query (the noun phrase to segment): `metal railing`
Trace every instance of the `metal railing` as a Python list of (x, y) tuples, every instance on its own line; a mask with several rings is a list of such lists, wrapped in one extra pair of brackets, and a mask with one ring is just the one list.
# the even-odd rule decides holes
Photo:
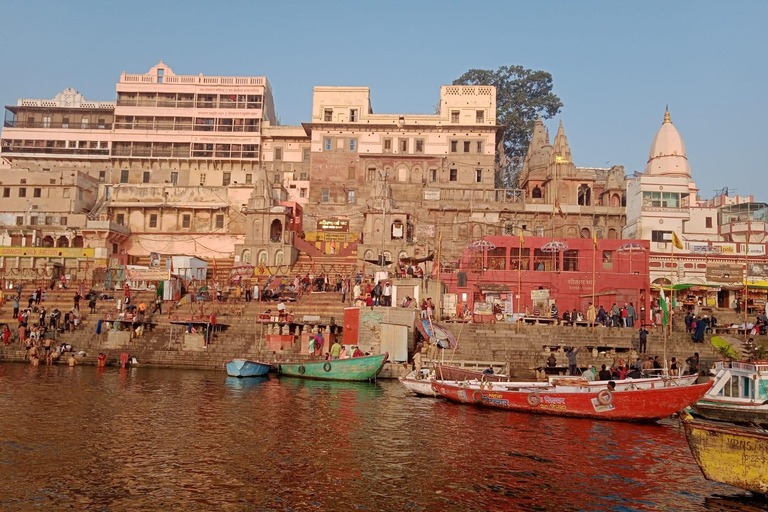
[(4, 127), (13, 128), (32, 128), (55, 129), (68, 129), (91, 130), (107, 130), (111, 129), (112, 125), (111, 123), (90, 123), (85, 124), (74, 122), (65, 123), (61, 122), (38, 122), (16, 121), (4, 121)]

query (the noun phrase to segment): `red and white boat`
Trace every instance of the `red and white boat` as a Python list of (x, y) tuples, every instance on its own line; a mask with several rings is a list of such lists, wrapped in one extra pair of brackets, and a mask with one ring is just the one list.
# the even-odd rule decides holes
[(513, 388), (507, 385), (502, 388), (503, 383), (493, 383), (488, 386), (473, 386), (443, 381), (434, 381), (433, 390), (442, 396), (456, 403), (471, 404), (529, 413), (608, 420), (631, 421), (655, 421), (669, 416), (691, 405), (701, 398), (712, 387), (712, 382), (686, 386), (669, 386), (650, 389), (618, 390), (611, 391), (606, 388), (599, 390), (586, 390), (573, 386), (560, 389), (533, 387)]

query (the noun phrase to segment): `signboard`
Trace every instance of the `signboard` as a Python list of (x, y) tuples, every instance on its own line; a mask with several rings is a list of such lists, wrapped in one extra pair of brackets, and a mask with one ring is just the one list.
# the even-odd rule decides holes
[(150, 262), (149, 266), (152, 268), (159, 267), (160, 265), (160, 254), (155, 252), (151, 252), (150, 255)]
[(438, 189), (425, 189), (423, 195), (424, 200), (427, 200), (436, 201), (440, 200), (440, 190)]
[(749, 263), (749, 268), (748, 275), (751, 277), (764, 277), (762, 278), (768, 277), (768, 264), (762, 263)]
[(765, 255), (765, 245), (763, 244), (749, 244), (748, 248), (748, 252), (750, 256), (755, 255), (761, 255), (759, 256)]
[(349, 219), (344, 219), (330, 218), (328, 219), (319, 219), (317, 222), (317, 231), (343, 232), (349, 232)]
[(694, 254), (720, 254), (729, 255), (736, 254), (736, 244), (715, 243), (711, 245), (707, 244), (688, 244), (689, 251)]
[(713, 264), (711, 263), (707, 265), (706, 278), (708, 282), (738, 283), (742, 281), (743, 275), (743, 268), (741, 264)]
[(94, 248), (74, 248), (52, 247), (0, 247), (0, 257), (30, 257), (53, 258), (93, 258), (95, 253)]
[(128, 280), (135, 281), (162, 281), (170, 279), (170, 269), (166, 268), (128, 268), (126, 271)]

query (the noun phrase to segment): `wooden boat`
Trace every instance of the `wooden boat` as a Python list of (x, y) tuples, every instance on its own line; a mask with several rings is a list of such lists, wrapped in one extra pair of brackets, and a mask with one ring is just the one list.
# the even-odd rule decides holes
[(422, 396), (437, 397), (438, 395), (432, 388), (432, 375), (429, 369), (421, 369), (421, 376), (417, 378), (416, 370), (411, 371), (410, 373), (403, 377), (399, 377), (398, 379), (403, 386), (410, 391), (418, 395)]
[(684, 386), (673, 386), (651, 389), (619, 390), (582, 390), (577, 387), (557, 389), (552, 388), (522, 387), (518, 388), (502, 387), (505, 383), (491, 383), (489, 388), (474, 388), (456, 383), (434, 381), (432, 388), (442, 396), (454, 402), (477, 405), (530, 413), (609, 420), (634, 421), (655, 421), (671, 415), (695, 402), (711, 387), (712, 383)]
[(761, 429), (694, 419), (688, 413), (682, 412), (681, 417), (690, 449), (705, 478), (762, 494), (768, 493), (768, 432)]
[(742, 424), (755, 425), (768, 428), (768, 362), (737, 362), (719, 361), (713, 370), (715, 374), (714, 385), (693, 407), (694, 411), (699, 415), (711, 420), (725, 421)]
[(383, 354), (343, 359), (315, 361), (291, 362), (280, 362), (272, 363), (280, 375), (321, 380), (348, 381), (364, 381), (374, 379), (381, 371), (388, 357), (388, 353)]
[[(660, 376), (632, 379), (614, 380), (617, 390), (651, 389), (670, 386), (688, 386), (696, 383), (699, 375), (685, 375), (681, 376)], [(582, 377), (551, 377), (547, 380), (550, 385), (555, 387), (572, 386), (598, 390), (606, 388), (609, 381), (588, 381)]]
[(462, 367), (434, 363), (433, 367), (435, 375), (438, 380), (457, 381), (465, 381), (474, 380), (492, 382), (502, 382), (511, 380), (508, 375), (500, 374), (488, 374), (478, 370), (474, 370)]
[(271, 364), (257, 362), (244, 359), (235, 359), (226, 363), (227, 375), (235, 377), (254, 377), (263, 376), (267, 374), (271, 368)]

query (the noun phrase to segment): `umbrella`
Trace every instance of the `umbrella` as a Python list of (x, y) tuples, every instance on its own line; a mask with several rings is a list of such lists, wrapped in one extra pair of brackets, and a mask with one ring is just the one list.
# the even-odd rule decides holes
[(547, 253), (558, 253), (563, 252), (569, 250), (568, 245), (563, 242), (557, 241), (552, 241), (547, 243), (541, 247), (541, 251)]
[(469, 243), (467, 247), (472, 250), (491, 250), (497, 248), (494, 244), (485, 240), (476, 240)]

